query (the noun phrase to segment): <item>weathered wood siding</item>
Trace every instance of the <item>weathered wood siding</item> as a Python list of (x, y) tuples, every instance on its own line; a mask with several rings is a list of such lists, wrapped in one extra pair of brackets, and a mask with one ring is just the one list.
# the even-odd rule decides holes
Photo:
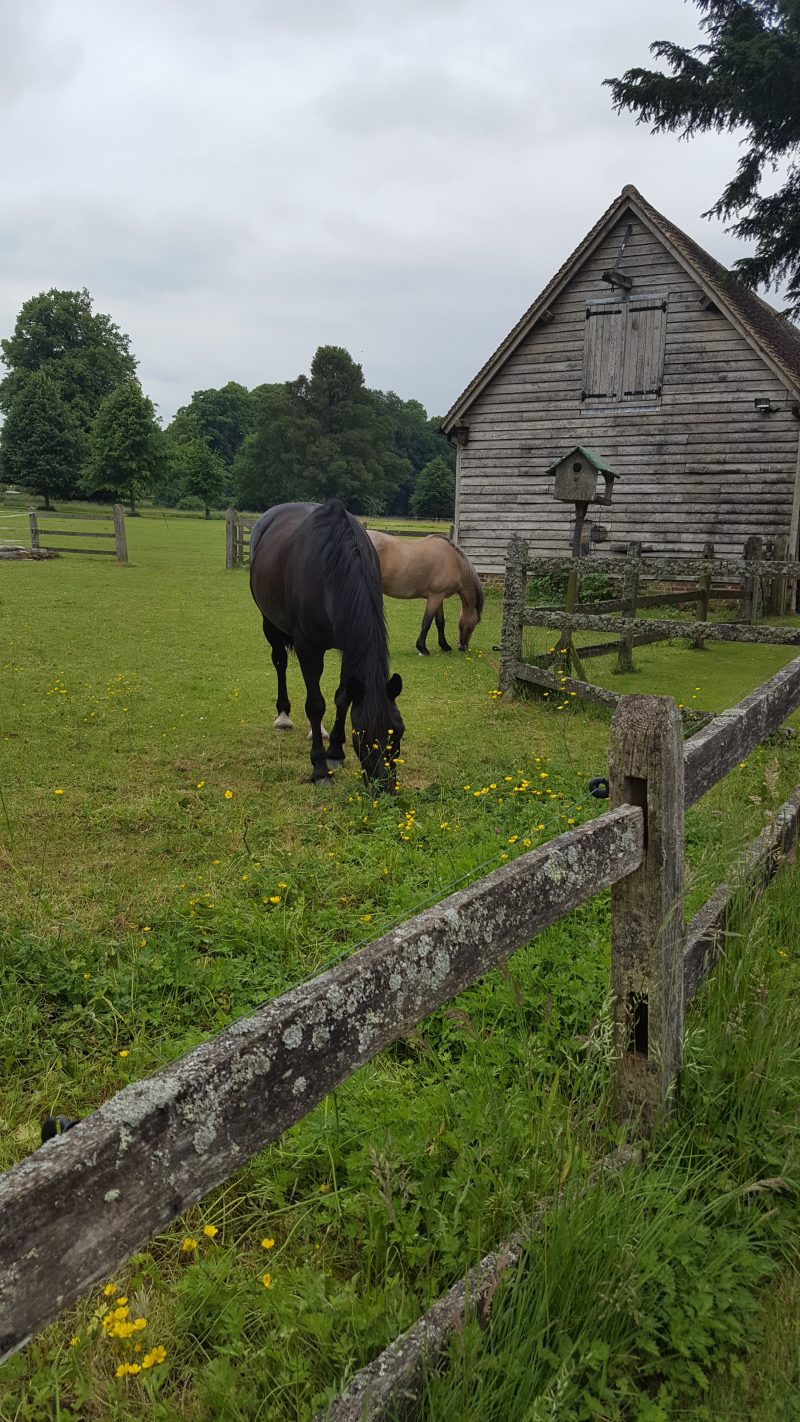
[[(458, 541), (481, 572), (502, 572), (508, 537), (518, 531), (528, 540), (532, 555), (568, 552), (573, 508), (554, 502), (548, 466), (577, 443), (587, 446), (619, 473), (611, 507), (591, 507), (589, 519), (608, 528), (610, 541), (597, 545), (597, 553), (636, 538), (649, 552), (698, 555), (709, 540), (721, 556), (740, 555), (746, 536), (759, 533), (765, 540), (789, 533), (798, 457), (798, 422), (790, 410), (796, 399), (723, 313), (703, 307), (703, 291), (637, 216), (627, 211), (550, 306), (553, 321), (536, 325), (465, 414), (470, 440), (459, 452)], [(661, 408), (649, 412), (581, 410), (587, 304), (612, 295), (600, 275), (614, 263), (628, 222), (633, 224), (622, 266), (633, 279), (632, 300), (655, 293), (668, 298)], [(778, 410), (765, 416), (753, 409), (756, 396), (769, 397)]]

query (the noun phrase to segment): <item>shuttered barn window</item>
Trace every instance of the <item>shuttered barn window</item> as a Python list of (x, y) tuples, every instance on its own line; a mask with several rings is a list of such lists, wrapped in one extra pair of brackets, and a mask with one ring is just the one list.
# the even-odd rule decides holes
[(667, 300), (663, 295), (616, 302), (607, 301), (587, 304), (582, 399), (583, 408), (602, 405), (622, 408), (644, 405), (652, 409), (660, 403), (664, 364)]

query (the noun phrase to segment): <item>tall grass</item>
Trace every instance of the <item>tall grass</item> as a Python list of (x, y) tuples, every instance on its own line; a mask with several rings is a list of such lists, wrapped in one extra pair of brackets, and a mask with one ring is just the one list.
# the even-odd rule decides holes
[[(769, 1289), (786, 1270), (797, 1271), (800, 1175), (797, 1148), (800, 1091), (800, 875), (796, 867), (777, 881), (765, 899), (740, 910), (724, 959), (690, 1015), (681, 1095), (676, 1114), (658, 1136), (641, 1167), (633, 1166), (584, 1193), (580, 1175), (532, 1238), (524, 1261), (500, 1294), (485, 1335), (471, 1322), (455, 1340), (447, 1375), (428, 1378), (424, 1416), (437, 1422), (504, 1419), (635, 1422), (666, 1422), (679, 1417), (714, 1422), (748, 1416), (797, 1417), (800, 1406), (795, 1320), (776, 1318)], [(789, 1340), (788, 1375), (760, 1378), (755, 1395), (748, 1383), (754, 1362), (776, 1330)], [(761, 1411), (761, 1394), (768, 1409), (782, 1397), (787, 1411)]]

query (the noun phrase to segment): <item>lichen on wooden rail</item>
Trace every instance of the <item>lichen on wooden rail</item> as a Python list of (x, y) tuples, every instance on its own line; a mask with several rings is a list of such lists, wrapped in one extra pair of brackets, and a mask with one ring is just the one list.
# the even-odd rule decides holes
[(684, 753), (685, 801), (687, 808), (704, 794), (800, 707), (800, 657), (797, 657), (735, 706), (717, 716), (686, 742)]
[[(645, 558), (640, 559), (639, 570), (640, 578), (651, 580), (670, 578), (726, 577), (755, 576), (767, 580), (785, 577), (800, 577), (800, 562), (787, 560), (759, 560), (736, 558)], [(575, 567), (583, 573), (601, 573), (623, 576), (627, 561), (621, 557), (555, 557), (532, 555), (529, 561), (528, 574), (533, 575), (541, 573), (568, 573)]]
[(52, 1140), (0, 1177), (0, 1362), (149, 1239), (307, 1113), (353, 1072), (556, 920), (639, 867), (643, 853), (643, 811), (624, 805), (505, 865), (370, 944), (321, 976), (286, 993), (154, 1075), (125, 1088), (69, 1132)]
[[(593, 630), (623, 635), (627, 632), (634, 636), (648, 639), (689, 638), (701, 637), (706, 640), (769, 645), (800, 645), (800, 626), (746, 625), (742, 623), (681, 621), (674, 619), (621, 618), (610, 615), (586, 615), (572, 614), (571, 623), (574, 630)], [(549, 628), (560, 628), (564, 615), (549, 613), (537, 613), (531, 610), (537, 621), (525, 614), (526, 624)]]
[(749, 844), (729, 871), (726, 881), (695, 915), (688, 927), (683, 962), (684, 1002), (690, 1001), (711, 972), (721, 954), (726, 922), (731, 907), (741, 895), (758, 891), (772, 878), (783, 857), (792, 850), (797, 841), (800, 818), (800, 787), (797, 787), (756, 839)]

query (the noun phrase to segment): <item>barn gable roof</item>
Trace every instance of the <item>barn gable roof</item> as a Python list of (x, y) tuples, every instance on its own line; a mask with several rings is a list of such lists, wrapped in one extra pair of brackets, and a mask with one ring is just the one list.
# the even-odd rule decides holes
[(549, 306), (600, 242), (626, 211), (630, 210), (661, 239), (665, 246), (739, 332), (792, 391), (800, 395), (800, 329), (755, 293), (741, 285), (728, 270), (685, 233), (650, 205), (632, 184), (626, 186), (540, 294), (462, 393), (442, 421), (442, 430), (447, 433), (464, 417), (470, 405), (547, 311)]

